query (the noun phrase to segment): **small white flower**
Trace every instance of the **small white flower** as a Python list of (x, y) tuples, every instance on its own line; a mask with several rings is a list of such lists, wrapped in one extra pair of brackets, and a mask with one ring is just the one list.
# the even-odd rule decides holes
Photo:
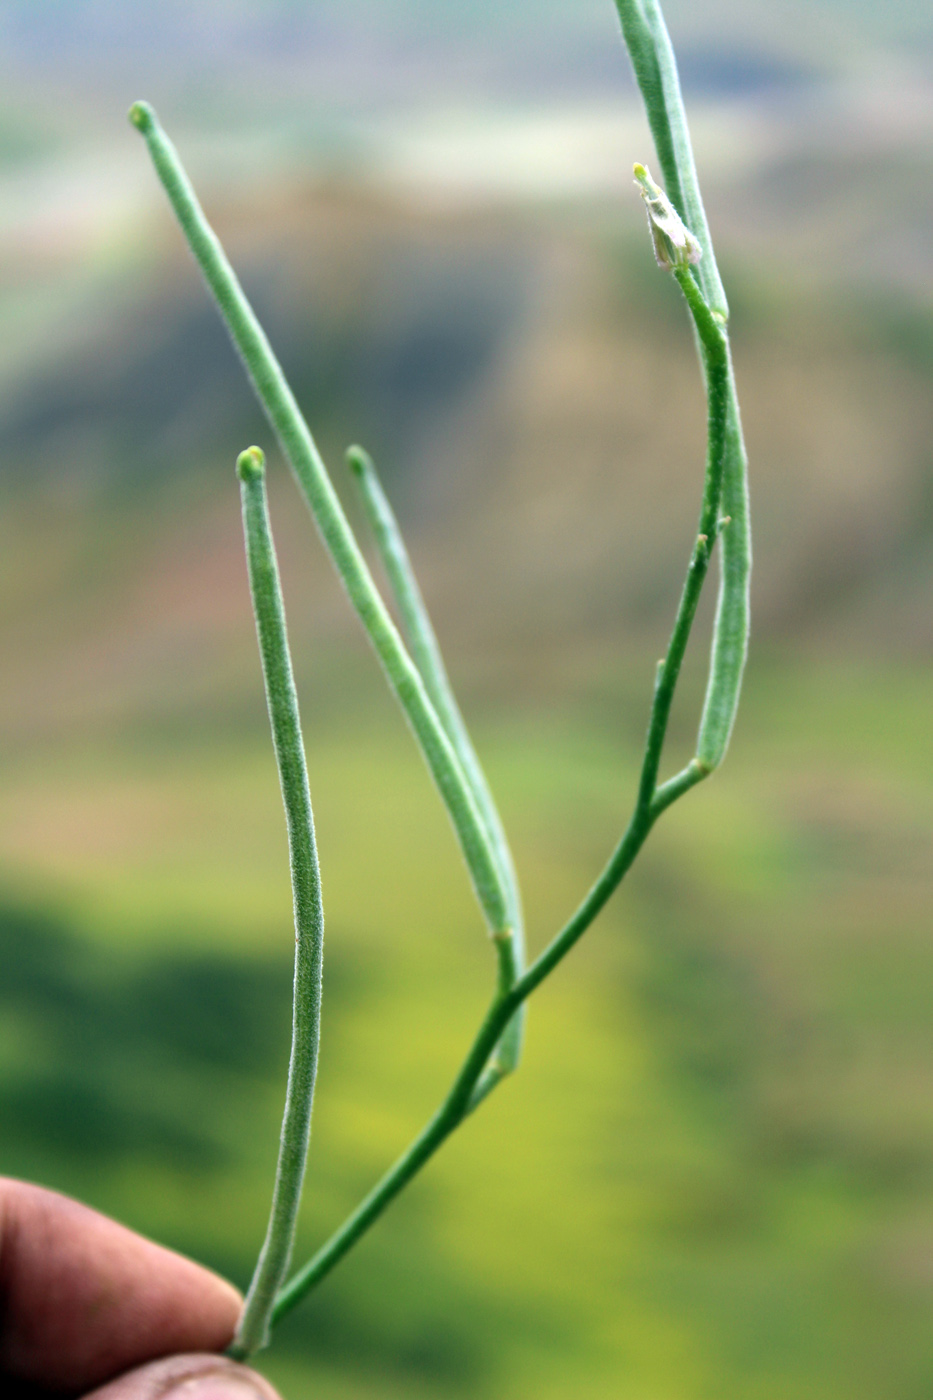
[(686, 227), (663, 190), (652, 180), (650, 173), (644, 165), (636, 163), (633, 168), (636, 183), (645, 202), (656, 259), (659, 267), (668, 271), (698, 263), (702, 256), (702, 249), (697, 239)]

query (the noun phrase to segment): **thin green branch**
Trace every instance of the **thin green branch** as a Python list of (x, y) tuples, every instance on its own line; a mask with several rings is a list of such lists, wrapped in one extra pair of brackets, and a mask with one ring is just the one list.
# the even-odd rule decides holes
[[(695, 275), (709, 309), (725, 323), (729, 308), (718, 269), (699, 184), (672, 44), (658, 0), (616, 0), (625, 40), (640, 89), (669, 198), (703, 250)], [(728, 366), (726, 445), (722, 508), (731, 522), (721, 541), (721, 579), (714, 629), (708, 685), (700, 725), (697, 748), (698, 758), (709, 771), (718, 766), (725, 754), (737, 712), (748, 645), (751, 554), (746, 457), (739, 409), (730, 357)]]
[[(747, 642), (750, 556), (744, 450), (725, 327), (727, 311), (698, 186), (672, 49), (657, 0), (617, 0), (627, 43), (643, 93), (673, 209), (640, 167), (659, 262), (675, 271), (693, 318), (709, 399), (707, 463), (699, 527), (667, 654), (659, 664), (637, 797), (630, 823), (606, 866), (578, 909), (526, 972), (521, 973), (509, 913), (517, 913), (517, 892), (482, 797), (458, 748), (459, 711), (452, 727), (445, 700), (449, 685), (388, 506), (372, 486), (370, 506), (376, 531), (419, 665), (409, 659), (368, 574), (312, 440), (262, 332), (200, 210), (176, 156), (149, 109), (139, 104), (130, 115), (146, 136), (157, 169), (312, 509), (346, 586), (417, 733), (455, 823), (500, 955), (497, 992), (449, 1094), (421, 1134), (318, 1253), (276, 1296), (271, 1320), (284, 1316), (337, 1263), (468, 1114), (484, 1099), (510, 1066), (503, 1036), (526, 1000), (574, 946), (620, 884), (661, 812), (712, 771), (724, 754), (736, 711)], [(673, 696), (714, 543), (720, 536), (723, 563), (708, 682), (695, 759), (663, 785), (657, 779)]]
[[(511, 985), (522, 971), (524, 960), (523, 921), (520, 894), (512, 855), (497, 807), (477, 756), (452, 689), (440, 648), (395, 516), (370, 455), (358, 446), (351, 446), (345, 455), (393, 595), (412, 656), (437, 713), (457, 754), (493, 850), (508, 897), (511, 937), (497, 940), (500, 962), (500, 979)], [(523, 1015), (519, 1014), (508, 1028), (489, 1072), (498, 1072), (496, 1080), (517, 1067), (521, 1048)]]
[(638, 796), (638, 805), (647, 811), (654, 796), (664, 741), (676, 686), (719, 527), (719, 515), (724, 483), (728, 414), (728, 350), (724, 330), (706, 304), (689, 267), (677, 267), (674, 273), (687, 302), (701, 344), (704, 360), (708, 404), (707, 427), (707, 457), (703, 496), (696, 540), (667, 653), (659, 666)]
[(529, 968), (508, 991), (497, 993), (446, 1099), (416, 1139), (305, 1266), (289, 1280), (276, 1299), (272, 1315), (273, 1325), (296, 1306), (343, 1258), (471, 1111), (480, 1104), (497, 1082), (494, 1071), (484, 1069), (508, 1022), (587, 930), (624, 877), (641, 848), (655, 818), (651, 812), (636, 812), (606, 867), (575, 913)]
[(265, 412), (277, 436), (345, 588), (381, 662), (390, 685), (405, 712), (453, 823), (482, 909), (492, 934), (501, 934), (510, 927), (509, 898), (476, 803), (451, 742), (433, 707), (420, 673), (409, 656), (370, 575), (316, 445), (268, 341), (217, 238), (206, 219), (176, 151), (159, 124), (150, 105), (139, 102), (130, 109), (130, 120), (144, 136), (155, 168)]
[(287, 1283), (276, 1299), (272, 1315), (273, 1325), (292, 1309), (346, 1254), (463, 1120), (469, 1110), (471, 1095), (507, 1024), (522, 1003), (514, 987), (511, 992), (494, 1000), (456, 1080), (438, 1111), (406, 1151), (307, 1265)]
[(636, 812), (606, 867), (570, 920), (509, 990), (497, 993), (452, 1087), (440, 1108), (409, 1147), (305, 1266), (289, 1280), (276, 1299), (271, 1318), (273, 1325), (292, 1310), (338, 1263), (377, 1220), (392, 1201), (471, 1112), (484, 1100), (502, 1076), (486, 1065), (503, 1032), (522, 1005), (582, 937), (623, 879), (645, 841), (657, 814), (650, 810)]
[[(657, 0), (617, 0), (627, 43), (642, 91), (672, 203), (686, 226), (681, 249), (665, 247), (665, 265), (672, 266), (693, 318), (708, 396), (707, 459), (699, 528), (667, 653), (658, 668), (638, 791), (631, 821), (606, 866), (568, 923), (510, 988), (502, 983), (449, 1094), (424, 1130), (317, 1254), (284, 1288), (275, 1303), (274, 1319), (282, 1317), (335, 1266), (451, 1133), (499, 1081), (495, 1065), (488, 1064), (491, 1051), (511, 1018), (591, 925), (627, 873), (659, 815), (716, 767), (725, 752), (737, 705), (747, 645), (750, 554), (744, 450), (725, 325), (727, 305), (716, 265), (697, 179), (673, 53)], [(695, 759), (661, 786), (657, 779), (673, 696), (715, 541), (721, 538), (723, 564), (708, 683)], [(696, 237), (703, 254), (695, 274), (688, 264), (697, 260), (690, 236)]]
[(295, 948), (292, 1043), (277, 1171), (267, 1233), (229, 1354), (242, 1359), (267, 1343), (273, 1300), (285, 1277), (291, 1254), (308, 1149), (319, 1046), (324, 922), (319, 868), (300, 720), (287, 637), (285, 615), (265, 493), (263, 453), (252, 447), (238, 458), (249, 580), (260, 650), (267, 701), (287, 825), (296, 935)]
[(676, 272), (707, 357), (707, 383), (709, 404), (707, 459), (697, 541), (693, 551), (666, 658), (659, 664), (636, 803), (629, 825), (604, 869), (574, 914), (526, 971), (511, 984), (502, 980), (477, 1036), (444, 1103), (415, 1140), (312, 1259), (287, 1284), (275, 1302), (273, 1322), (286, 1314), (326, 1276), (465, 1118), (486, 1098), (502, 1077), (502, 1070), (488, 1060), (503, 1031), (526, 1001), (582, 937), (625, 877), (659, 815), (675, 800), (711, 771), (695, 758), (685, 771), (658, 788), (657, 774), (674, 691), (718, 529), (727, 429), (727, 398), (728, 359), (723, 328), (709, 310), (688, 269)]
[(711, 769), (695, 756), (683, 769), (655, 789), (650, 808), (652, 819), (656, 820), (666, 808), (709, 775)]

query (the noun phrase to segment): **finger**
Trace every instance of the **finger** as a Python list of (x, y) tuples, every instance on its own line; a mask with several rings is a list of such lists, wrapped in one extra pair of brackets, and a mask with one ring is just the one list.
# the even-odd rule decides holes
[(279, 1400), (278, 1395), (264, 1379), (248, 1368), (216, 1356), (188, 1355), (161, 1360), (133, 1371), (92, 1392), (84, 1400)]
[(145, 1362), (179, 1352), (220, 1352), (230, 1342), (242, 1301), (234, 1288), (212, 1272), (150, 1241), (73, 1200), (29, 1184), (0, 1178), (0, 1375), (77, 1395)]

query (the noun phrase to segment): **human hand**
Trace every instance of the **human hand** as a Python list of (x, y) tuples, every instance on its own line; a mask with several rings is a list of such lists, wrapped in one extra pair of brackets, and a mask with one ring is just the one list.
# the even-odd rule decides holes
[(0, 1397), (4, 1400), (50, 1400), (54, 1397), (82, 1397), (86, 1400), (279, 1400), (274, 1391), (258, 1374), (219, 1355), (231, 1340), (242, 1301), (236, 1290), (219, 1276), (70, 1199), (28, 1183), (0, 1178)]

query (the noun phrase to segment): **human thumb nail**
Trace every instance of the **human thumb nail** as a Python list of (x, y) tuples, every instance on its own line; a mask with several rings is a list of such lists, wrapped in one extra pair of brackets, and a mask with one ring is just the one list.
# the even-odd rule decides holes
[(252, 1377), (239, 1377), (216, 1374), (196, 1378), (181, 1382), (167, 1391), (163, 1391), (160, 1400), (267, 1400), (272, 1393), (265, 1387), (260, 1388)]
[(277, 1393), (260, 1375), (248, 1368), (218, 1356), (190, 1355), (163, 1359), (128, 1373), (86, 1396), (84, 1400), (281, 1400)]
[(253, 1374), (238, 1375), (225, 1372), (215, 1372), (182, 1380), (161, 1392), (160, 1400), (268, 1400), (274, 1393)]

